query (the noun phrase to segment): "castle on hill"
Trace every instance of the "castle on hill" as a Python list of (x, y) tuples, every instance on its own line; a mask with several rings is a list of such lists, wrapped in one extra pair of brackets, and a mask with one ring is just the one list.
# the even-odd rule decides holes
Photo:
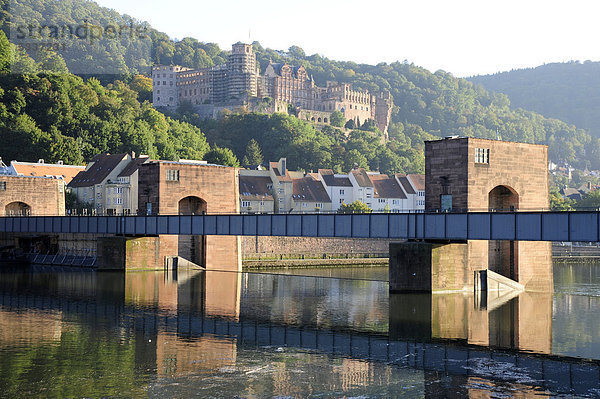
[(232, 51), (226, 64), (209, 68), (191, 69), (179, 66), (158, 65), (152, 68), (153, 88), (153, 103), (155, 107), (174, 108), (185, 102), (192, 104), (202, 116), (215, 118), (224, 109), (245, 107), (251, 111), (270, 113), (279, 112), (287, 113), (292, 112), (301, 119), (325, 125), (330, 123), (331, 113), (336, 110), (341, 111), (346, 120), (352, 120), (359, 125), (370, 119), (374, 120), (377, 127), (386, 135), (391, 116), (393, 101), (389, 91), (373, 94), (368, 91), (353, 90), (352, 85), (328, 81), (326, 87), (319, 87), (303, 66), (292, 66), (286, 63), (269, 63), (262, 75), (252, 45), (238, 42), (232, 46)]

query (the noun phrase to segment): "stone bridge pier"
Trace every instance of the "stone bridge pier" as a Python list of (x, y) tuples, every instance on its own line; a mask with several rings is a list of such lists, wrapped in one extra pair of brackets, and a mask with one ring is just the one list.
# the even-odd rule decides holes
[[(139, 173), (139, 206), (143, 215), (172, 215), (235, 214), (239, 212), (238, 169), (189, 161), (182, 162), (152, 161), (140, 166)], [(98, 269), (161, 269), (170, 264), (170, 258), (178, 258), (179, 264), (186, 263), (202, 267), (209, 270), (241, 271), (241, 239), (236, 236), (182, 235), (160, 235), (145, 237), (111, 237), (98, 239)]]
[[(454, 211), (487, 212), (541, 211), (549, 209), (548, 172), (547, 146), (482, 139), (450, 137), (445, 139), (425, 142), (426, 169), (425, 173), (426, 189), (426, 212), (450, 212)], [(477, 270), (488, 269), (523, 285), (526, 290), (541, 291), (553, 291), (551, 248), (551, 242), (483, 240), (467, 240), (459, 242), (440, 242), (432, 241), (397, 243), (390, 244), (390, 291), (424, 292), (473, 290), (474, 285), (474, 275)]]

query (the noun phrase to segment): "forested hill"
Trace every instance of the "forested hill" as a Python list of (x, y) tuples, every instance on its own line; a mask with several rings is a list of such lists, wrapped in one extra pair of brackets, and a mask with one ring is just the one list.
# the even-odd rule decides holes
[(514, 70), (507, 72), (469, 78), (472, 82), (483, 85), (487, 90), (507, 94), (513, 106), (533, 110), (547, 117), (557, 118), (582, 128), (588, 129), (594, 137), (600, 137), (600, 62), (584, 61), (586, 62), (551, 63), (534, 68)]
[[(345, 167), (351, 150), (357, 163), (391, 172), (422, 168), (422, 156), (417, 160), (415, 153), (422, 153), (423, 140), (450, 135), (496, 138), (498, 134), (505, 140), (549, 144), (551, 159), (557, 162), (567, 162), (577, 167), (600, 168), (600, 141), (582, 130), (556, 119), (543, 118), (540, 114), (518, 108), (513, 110), (507, 95), (490, 93), (480, 86), (442, 71), (433, 73), (409, 63), (368, 65), (331, 60), (320, 55), (308, 55), (297, 45), (285, 51), (266, 49), (255, 41), (254, 46), (263, 72), (269, 60), (304, 65), (319, 85), (325, 85), (327, 80), (352, 83), (356, 88), (374, 91), (388, 90), (393, 94), (395, 104), (390, 132), (391, 142), (384, 146), (368, 145), (366, 136), (359, 132), (353, 136), (361, 143), (353, 144), (338, 131), (320, 132), (293, 121), (242, 115), (214, 124), (199, 121), (184, 110), (170, 117), (187, 121), (204, 130), (209, 141), (234, 147), (235, 154), (241, 159), (245, 146), (254, 138), (265, 151), (272, 142), (269, 135), (253, 137), (250, 132), (279, 132), (280, 150), (265, 155), (270, 157), (283, 156), (294, 147), (298, 154), (306, 153), (311, 145), (317, 145), (310, 154), (320, 154), (310, 162), (299, 156), (295, 165), (307, 169), (329, 165)], [(155, 63), (181, 65), (195, 68), (223, 64), (228, 53), (216, 45), (191, 38), (175, 41), (145, 23), (102, 7), (89, 0), (0, 0), (3, 13), (0, 17), (0, 25), (6, 33), (22, 25), (81, 26), (109, 31), (108, 27), (130, 25), (144, 35), (121, 35), (116, 39), (108, 37), (91, 41), (74, 37), (61, 43), (77, 52), (62, 51), (59, 55), (47, 49), (25, 53), (13, 47), (11, 67), (18, 66), (17, 72), (24, 74), (46, 73), (85, 70), (85, 66), (118, 65), (120, 74), (102, 76), (102, 70), (97, 71), (104, 93), (96, 81), (84, 83), (98, 93), (103, 106), (89, 109), (90, 118), (100, 117), (107, 132), (104, 141), (94, 144), (82, 153), (87, 157), (91, 149), (125, 149), (132, 135), (122, 133), (126, 140), (116, 138), (121, 125), (134, 130), (138, 115), (147, 115), (151, 107), (142, 101), (148, 91), (136, 90), (137, 98), (125, 101), (120, 98), (119, 87), (127, 93), (135, 73), (148, 73), (149, 66)], [(52, 129), (58, 135), (66, 135), (62, 125), (56, 125), (42, 113), (31, 114), (29, 109), (38, 88), (31, 88), (26, 78), (19, 80), (3, 79), (2, 89), (10, 95), (20, 97), (17, 91), (24, 94), (27, 106), (10, 113), (15, 116), (25, 112), (45, 131)], [(153, 125), (144, 119), (144, 143), (160, 155), (165, 149), (154, 142)], [(119, 107), (129, 104), (135, 108), (126, 125), (120, 122), (121, 113)], [(68, 107), (48, 109), (57, 119), (60, 112), (73, 113)], [(228, 137), (232, 122), (243, 138)], [(65, 124), (73, 139), (82, 137), (72, 125)], [(117, 107), (112, 112), (97, 113), (107, 105)], [(168, 150), (171, 157), (184, 150)], [(77, 81), (74, 93), (78, 93), (81, 82)], [(165, 136), (158, 135), (159, 143)]]

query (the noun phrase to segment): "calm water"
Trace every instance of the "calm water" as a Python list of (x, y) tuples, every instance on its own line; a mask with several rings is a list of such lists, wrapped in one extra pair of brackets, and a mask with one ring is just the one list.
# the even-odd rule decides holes
[(275, 274), (246, 274), (211, 272), (149, 273), (112, 274), (108, 273), (49, 271), (0, 273), (0, 397), (178, 397), (258, 398), (283, 397), (429, 397), (597, 397), (600, 393), (600, 362), (584, 359), (600, 359), (600, 265), (555, 266), (555, 294), (523, 294), (516, 298), (488, 298), (487, 302), (469, 295), (389, 295), (386, 281), (386, 268), (302, 270), (301, 274), (318, 274), (322, 277)]

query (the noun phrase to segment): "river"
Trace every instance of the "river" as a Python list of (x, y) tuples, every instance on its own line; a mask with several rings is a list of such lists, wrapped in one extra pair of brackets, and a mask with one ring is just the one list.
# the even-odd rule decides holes
[(283, 270), (277, 273), (174, 272), (100, 273), (64, 269), (6, 270), (0, 273), (0, 398), (27, 397), (204, 397), (224, 398), (351, 397), (371, 398), (388, 397), (596, 397), (600, 390), (600, 264), (554, 265), (555, 293), (524, 293), (519, 296), (481, 299), (468, 294), (422, 295), (389, 295), (386, 267)]

